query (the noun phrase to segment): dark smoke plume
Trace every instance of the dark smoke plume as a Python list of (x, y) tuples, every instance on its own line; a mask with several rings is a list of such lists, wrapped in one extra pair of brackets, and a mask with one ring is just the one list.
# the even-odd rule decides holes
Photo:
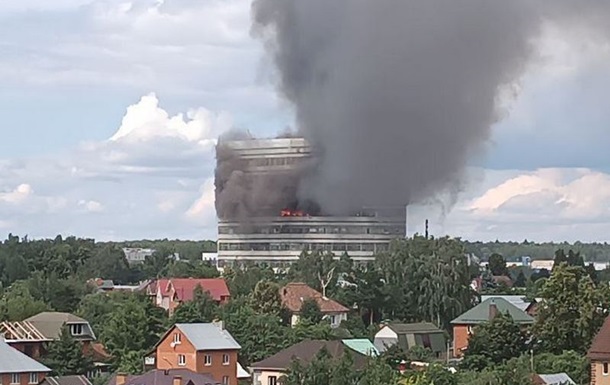
[[(323, 211), (334, 214), (343, 214), (363, 206), (395, 206), (423, 200), (440, 191), (456, 191), (462, 183), (465, 166), (470, 158), (485, 150), (492, 126), (502, 115), (498, 101), (499, 93), (516, 85), (530, 62), (537, 57), (533, 40), (539, 37), (544, 22), (548, 21), (569, 27), (577, 25), (600, 30), (607, 28), (610, 11), (610, 1), (525, 0), (253, 0), (253, 34), (262, 40), (277, 69), (278, 89), (295, 107), (298, 129), (319, 152), (315, 167), (297, 178), (295, 185), (299, 200), (309, 199), (319, 203)], [(265, 183), (263, 196), (267, 196), (276, 185)], [(245, 195), (260, 193), (250, 190)], [(294, 182), (286, 180), (279, 185)]]

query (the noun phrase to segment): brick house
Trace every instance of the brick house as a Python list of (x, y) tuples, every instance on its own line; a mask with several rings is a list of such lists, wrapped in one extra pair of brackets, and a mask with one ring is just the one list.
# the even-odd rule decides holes
[(294, 282), (286, 285), (280, 289), (280, 294), (283, 306), (291, 313), (291, 326), (297, 325), (299, 318), (299, 314), (304, 301), (311, 300), (315, 300), (323, 316), (330, 321), (331, 327), (338, 327), (342, 321), (346, 320), (350, 310), (341, 304), (324, 296), (319, 292), (304, 283), (298, 282)]
[(16, 349), (7, 344), (0, 335), (0, 385), (32, 385), (40, 383), (51, 370), (45, 366)]
[(494, 318), (498, 313), (509, 314), (515, 323), (522, 325), (532, 325), (535, 319), (525, 312), (501, 297), (492, 297), (487, 299), (458, 317), (451, 322), (453, 326), (453, 353), (454, 357), (461, 357), (468, 346), (468, 341), (476, 326), (488, 322)]
[(601, 328), (594, 338), (590, 347), (587, 353), (587, 357), (590, 361), (590, 371), (591, 385), (610, 385), (610, 316), (605, 319), (605, 320)]
[(224, 329), (222, 323), (176, 324), (165, 333), (155, 347), (154, 357), (149, 357), (148, 361), (154, 363), (156, 369), (188, 369), (198, 373), (209, 374), (217, 381), (225, 385), (237, 385), (237, 379), (250, 377), (238, 363), (238, 353), (241, 348), (228, 331)]
[(190, 278), (171, 278), (167, 279), (158, 279), (155, 285), (156, 292), (155, 299), (156, 305), (163, 308), (168, 311), (171, 315), (180, 304), (185, 302), (192, 301), (194, 298), (196, 288), (199, 286), (210, 295), (213, 300), (220, 304), (228, 302), (230, 298), (230, 293), (225, 280), (221, 278), (200, 279)]

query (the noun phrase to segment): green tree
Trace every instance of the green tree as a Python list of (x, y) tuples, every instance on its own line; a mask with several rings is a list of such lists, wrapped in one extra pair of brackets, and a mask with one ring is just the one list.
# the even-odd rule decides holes
[(299, 322), (307, 322), (312, 324), (316, 324), (321, 322), (323, 318), (323, 313), (322, 313), (318, 304), (316, 300), (312, 298), (303, 301), (299, 314)]
[(556, 355), (549, 353), (545, 353), (534, 356), (534, 365), (536, 373), (556, 373), (565, 372), (578, 384), (588, 384), (589, 382), (590, 365), (586, 357), (579, 353), (574, 351), (564, 351), (561, 355)]
[(608, 288), (606, 284), (597, 288), (591, 279), (580, 266), (569, 266), (566, 262), (554, 267), (551, 277), (546, 282), (539, 294), (543, 299), (538, 311), (533, 331), (537, 341), (538, 348), (545, 352), (560, 354), (566, 350), (573, 350), (584, 354), (601, 325), (608, 311)]
[(249, 304), (257, 313), (266, 314), (280, 315), (282, 310), (282, 302), (280, 294), (280, 286), (276, 283), (267, 280), (263, 280), (258, 282), (249, 297)]
[(525, 288), (527, 284), (527, 281), (524, 273), (522, 269), (520, 269), (518, 274), (516, 278), (514, 283), (514, 287), (523, 288)]
[(120, 372), (134, 375), (136, 374), (140, 374), (143, 372), (143, 368), (144, 352), (138, 351), (130, 351), (121, 357), (117, 367), (117, 372)]
[(488, 267), (492, 275), (497, 276), (508, 276), (509, 274), (507, 266), (506, 261), (502, 255), (495, 253), (489, 257), (489, 262)]
[(59, 339), (49, 344), (47, 353), (44, 359), (44, 363), (53, 370), (53, 374), (58, 376), (75, 375), (83, 375), (93, 368), (93, 363), (90, 357), (84, 354), (83, 349), (83, 344), (73, 339), (67, 327), (63, 327)]
[(2, 320), (13, 321), (20, 321), (44, 311), (49, 310), (48, 306), (43, 302), (34, 298), (31, 294), (26, 282), (21, 281), (13, 284), (10, 288), (6, 290), (0, 301), (0, 316)]
[(393, 384), (398, 380), (398, 371), (383, 360), (382, 359), (370, 358), (362, 372), (359, 383), (359, 385), (370, 385)]
[[(516, 324), (508, 314), (500, 313), (489, 322), (475, 327), (473, 334), (469, 337), (468, 348), (464, 357), (463, 366), (467, 368), (478, 369), (484, 369), (477, 366), (486, 361), (493, 364), (499, 364), (504, 363), (513, 358), (521, 356), (526, 350), (526, 335), (522, 330), (520, 325)], [(484, 357), (485, 361), (482, 361), (480, 357)]]

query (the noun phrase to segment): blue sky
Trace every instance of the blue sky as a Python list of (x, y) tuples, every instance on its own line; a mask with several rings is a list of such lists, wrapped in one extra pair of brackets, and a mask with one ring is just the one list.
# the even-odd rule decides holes
[[(269, 136), (292, 124), (292, 110), (273, 92), (273, 72), (258, 43), (249, 37), (249, 0), (2, 0), (0, 8), (0, 233), (11, 232), (32, 237), (48, 237), (59, 233), (108, 239), (160, 238), (216, 238), (213, 204), (213, 143), (218, 134), (232, 126), (249, 129), (254, 134)], [(473, 155), (468, 182), (458, 200), (444, 216), (436, 203), (411, 208), (412, 231), (422, 231), (424, 217), (432, 220), (432, 232), (485, 240), (505, 239), (605, 241), (610, 218), (610, 111), (607, 91), (610, 87), (610, 48), (606, 40), (584, 39), (548, 25), (537, 43), (539, 54), (517, 86), (517, 98), (503, 99), (504, 114), (494, 129), (487, 151)]]

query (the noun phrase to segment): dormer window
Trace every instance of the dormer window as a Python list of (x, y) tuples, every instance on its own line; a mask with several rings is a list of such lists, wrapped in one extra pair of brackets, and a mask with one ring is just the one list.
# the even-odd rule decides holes
[(83, 335), (83, 325), (81, 324), (71, 324), (70, 327), (71, 334), (74, 336), (78, 336)]

